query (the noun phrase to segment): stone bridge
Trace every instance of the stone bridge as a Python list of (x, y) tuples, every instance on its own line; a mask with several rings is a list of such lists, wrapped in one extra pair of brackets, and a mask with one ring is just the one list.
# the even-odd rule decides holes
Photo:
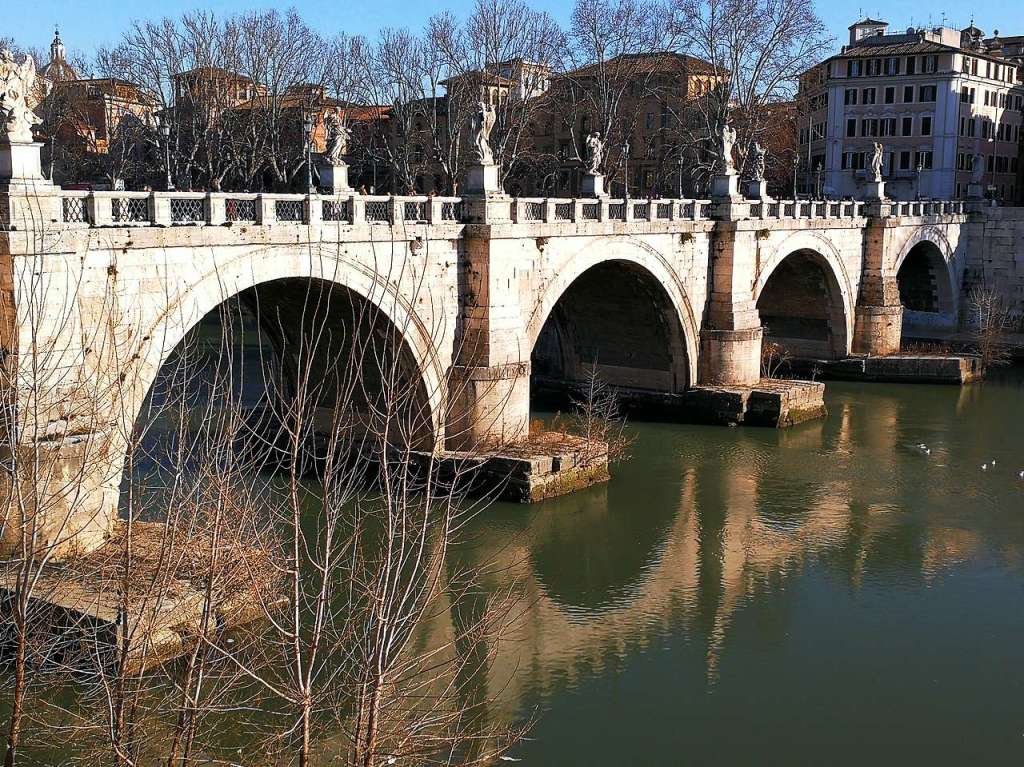
[[(627, 390), (673, 395), (701, 385), (749, 387), (760, 381), (762, 342), (774, 339), (799, 356), (836, 359), (853, 354), (885, 355), (899, 350), (904, 325), (955, 328), (971, 254), (983, 252), (990, 211), (959, 201), (910, 203), (831, 201), (662, 200), (470, 198), (103, 192), (62, 191), (38, 179), (14, 180), (0, 194), (4, 350), (20, 361), (18, 408), (32, 409), (29, 380), (65, 395), (64, 405), (47, 404), (19, 433), (22, 440), (75, 433), (71, 393), (83, 382), (110, 381), (110, 400), (94, 405), (133, 423), (163, 364), (200, 320), (234, 297), (246, 296), (303, 325), (293, 305), (312, 283), (341, 297), (337, 307), (370, 306), (403, 343), (428, 405), (430, 441), (435, 448), (461, 448), (494, 439), (510, 440), (528, 431), (532, 381), (580, 382), (593, 364), (607, 381)], [(91, 489), (99, 507), (116, 509), (121, 463)], [(47, 349), (44, 363), (29, 363), (29, 350)]]

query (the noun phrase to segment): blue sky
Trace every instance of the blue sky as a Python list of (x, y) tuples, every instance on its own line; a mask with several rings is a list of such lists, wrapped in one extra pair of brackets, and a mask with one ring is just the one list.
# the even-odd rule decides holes
[[(115, 42), (132, 18), (153, 18), (198, 7), (228, 12), (255, 7), (287, 7), (287, 3), (274, 3), (240, 0), (163, 1), (159, 3), (129, 2), (122, 0), (6, 0), (2, 35), (14, 35), (23, 45), (45, 47), (50, 43), (54, 24), (59, 22), (63, 39), (71, 50), (91, 51), (98, 45)], [(819, 12), (840, 43), (845, 38), (847, 26), (854, 21), (857, 13), (887, 20), (896, 28), (941, 23), (944, 15), (949, 26), (965, 27), (973, 16), (977, 25), (988, 33), (997, 28), (1004, 34), (1024, 34), (1024, 3), (1014, 0), (976, 0), (972, 2), (939, 2), (894, 0), (858, 0), (848, 3), (814, 0)], [(383, 26), (419, 27), (430, 15), (446, 7), (461, 14), (471, 7), (473, 0), (373, 0), (366, 2), (335, 0), (295, 0), (291, 2), (313, 26), (328, 34), (343, 29), (350, 34), (370, 35)], [(566, 20), (572, 6), (571, 0), (532, 0), (533, 7), (546, 9), (562, 22)]]

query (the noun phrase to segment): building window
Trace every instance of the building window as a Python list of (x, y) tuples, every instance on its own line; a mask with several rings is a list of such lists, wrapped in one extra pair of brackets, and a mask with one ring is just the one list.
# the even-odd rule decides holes
[(844, 95), (844, 105), (857, 105), (857, 89), (846, 89)]
[(938, 57), (937, 55), (929, 55), (923, 57), (922, 64), (922, 71), (925, 73), (933, 73), (937, 71)]
[(935, 102), (936, 100), (936, 85), (925, 85), (920, 87), (919, 92), (919, 101), (924, 103)]
[(856, 119), (847, 119), (846, 136), (848, 137), (856, 137)]
[(932, 136), (932, 117), (927, 115), (921, 117), (921, 136)]
[(885, 59), (885, 74), (890, 76), (899, 75), (899, 59), (892, 57)]
[(901, 135), (906, 136), (911, 136), (913, 127), (913, 117), (902, 117), (902, 128)]
[(904, 87), (903, 98), (904, 103), (914, 103), (914, 86), (909, 85)]
[(895, 87), (891, 86), (885, 87), (884, 96), (884, 104), (891, 104), (895, 103)]
[(916, 74), (916, 64), (917, 62), (916, 57), (909, 57), (906, 61), (906, 75), (912, 75)]
[(923, 169), (928, 170), (932, 169), (932, 151), (928, 150), (923, 151), (917, 151), (915, 154), (915, 167), (920, 167)]
[(911, 152), (906, 150), (900, 152), (899, 166), (900, 170), (909, 170), (911, 161)]
[(863, 96), (862, 103), (866, 105), (869, 104), (876, 104), (876, 89), (872, 87), (863, 89), (862, 98)]

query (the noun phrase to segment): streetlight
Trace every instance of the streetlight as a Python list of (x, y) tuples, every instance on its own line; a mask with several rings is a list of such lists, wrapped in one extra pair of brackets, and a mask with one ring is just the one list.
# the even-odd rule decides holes
[(165, 189), (169, 192), (175, 189), (171, 173), (170, 158), (170, 127), (166, 119), (160, 122), (158, 129), (164, 145), (165, 163)]
[(303, 126), (305, 145), (307, 172), (307, 192), (311, 194), (315, 191), (313, 186), (312, 167), (312, 144), (314, 123), (311, 112), (305, 110), (303, 118)]
[(823, 191), (823, 176), (824, 170), (822, 165), (820, 162), (816, 165), (815, 174), (815, 197), (820, 200), (824, 198)]
[(683, 199), (683, 175), (685, 158), (681, 148), (680, 149), (678, 160), (678, 198)]
[(916, 168), (916, 195), (917, 199), (922, 199), (921, 190), (921, 177), (924, 169), (923, 160), (920, 156)]
[(622, 146), (622, 155), (624, 171), (624, 198), (628, 199), (630, 195), (629, 188), (629, 165), (628, 167), (630, 148), (630, 144), (627, 139)]
[(797, 198), (797, 176), (800, 164), (800, 160), (799, 155), (795, 155), (793, 159), (793, 200), (795, 201)]
[(303, 123), (307, 171), (307, 192), (311, 194), (315, 191), (313, 184), (311, 155), (312, 157), (312, 141), (313, 121), (311, 112), (304, 112)]

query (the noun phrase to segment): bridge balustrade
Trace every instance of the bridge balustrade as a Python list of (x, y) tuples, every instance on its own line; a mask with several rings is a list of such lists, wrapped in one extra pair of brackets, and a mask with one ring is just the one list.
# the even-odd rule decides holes
[[(378, 225), (456, 223), (463, 221), (462, 198), (451, 197), (352, 195), (329, 196), (292, 194), (99, 192), (59, 190), (61, 222), (70, 227), (109, 226), (188, 226), (248, 223), (260, 225), (276, 223), (308, 224), (319, 221), (353, 225)], [(516, 223), (562, 223), (566, 222), (706, 220), (712, 218), (713, 201), (685, 199), (508, 198), (508, 219)], [(864, 202), (845, 200), (750, 200), (748, 217), (755, 220), (859, 218), (863, 215)], [(914, 217), (965, 214), (968, 205), (962, 200), (892, 201), (892, 215)]]

